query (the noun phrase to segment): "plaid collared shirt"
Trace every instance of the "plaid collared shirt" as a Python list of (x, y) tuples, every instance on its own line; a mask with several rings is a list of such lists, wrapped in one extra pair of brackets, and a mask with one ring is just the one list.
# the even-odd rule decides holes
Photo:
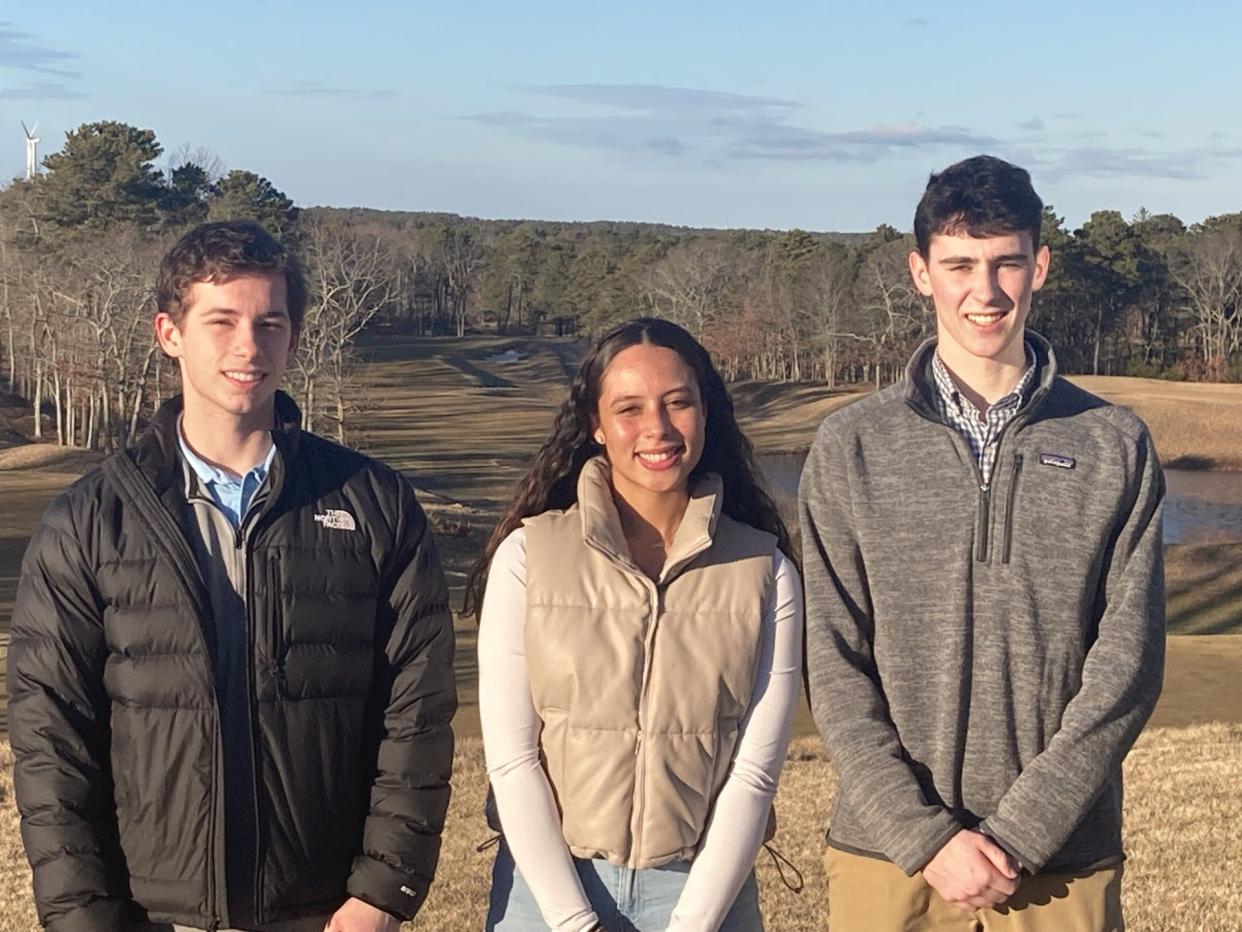
[(938, 413), (944, 421), (952, 426), (965, 438), (979, 465), (983, 489), (989, 486), (996, 455), (998, 441), (1004, 428), (1017, 412), (1028, 395), (1035, 378), (1036, 369), (1034, 352), (1028, 342), (1025, 347), (1027, 366), (1012, 392), (998, 400), (984, 411), (979, 411), (970, 400), (959, 392), (938, 352), (934, 353), (932, 366), (935, 382), (938, 390), (933, 399)]

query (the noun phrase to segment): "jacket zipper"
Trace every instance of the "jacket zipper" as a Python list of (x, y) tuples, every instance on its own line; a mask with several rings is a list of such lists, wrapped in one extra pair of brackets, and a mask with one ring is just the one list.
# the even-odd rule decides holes
[(267, 919), (262, 903), (262, 826), (259, 800), (261, 781), (261, 764), (256, 733), (258, 726), (255, 704), (255, 686), (256, 676), (254, 666), (256, 635), (254, 606), (255, 598), (252, 567), (253, 550), (251, 546), (252, 536), (262, 517), (262, 512), (247, 524), (244, 518), (236, 533), (236, 547), (243, 551), (241, 564), (244, 580), (247, 638), (246, 664), (247, 710), (249, 722), (248, 733), (251, 753), (252, 777), (252, 790), (251, 797), (254, 832), (252, 909), (255, 922), (265, 923)]
[[(971, 460), (973, 477), (980, 491), (976, 525), (977, 545), (975, 549), (975, 562), (986, 563), (990, 561), (990, 541), (989, 524), (992, 510), (991, 491), (992, 482), (986, 485), (982, 482), (981, 466), (972, 455)], [(1015, 433), (1021, 429), (1030, 418), (1030, 414), (1042, 401), (1047, 392), (1041, 385), (1035, 389), (1026, 402), (1003, 427), (996, 441), (996, 456), (999, 461), (1003, 440), (1012, 428)], [(911, 408), (921, 417), (948, 430), (964, 442), (960, 434), (954, 426), (942, 420), (923, 404), (908, 401)], [(1002, 562), (1008, 562), (1008, 542), (1002, 549)], [(1009, 532), (1010, 517), (1006, 514), (1006, 536)], [(1016, 454), (1015, 464), (1020, 467), (1021, 454)], [(1014, 495), (1013, 482), (1008, 493)]]
[[(262, 825), (259, 803), (261, 777), (259, 743), (256, 739), (258, 724), (256, 711), (251, 707), (255, 700), (254, 645), (255, 641), (253, 576), (251, 566), (254, 551), (252, 544), (259, 531), (266, 527), (283, 492), (285, 473), (283, 460), (278, 456), (269, 471), (265, 485), (257, 493), (250, 512), (244, 516), (238, 531), (238, 545), (244, 548), (243, 570), (245, 577), (248, 646), (246, 667), (248, 694), (247, 701), (250, 714), (250, 735), (253, 791), (252, 801), (255, 830), (254, 838), (253, 897), (254, 918), (257, 923), (266, 923), (268, 919), (262, 900), (262, 887), (264, 878)], [(283, 686), (283, 665), (279, 673), (278, 685)], [(276, 557), (271, 557), (273, 567)], [(277, 617), (277, 626), (282, 621)]]
[(1013, 463), (1008, 489), (1003, 541), (1002, 564), (1008, 564), (1010, 560), (1013, 528), (1013, 518), (1018, 480), (1023, 464), (1023, 456), (1020, 452), (1014, 454)]
[(980, 486), (979, 503), (977, 511), (977, 527), (976, 531), (977, 541), (976, 561), (982, 563), (989, 562), (990, 514), (990, 488), (986, 486)]
[(245, 595), (246, 639), (246, 700), (248, 723), (247, 731), (251, 753), (252, 783), (251, 801), (254, 830), (254, 879), (252, 892), (252, 911), (255, 922), (265, 921), (261, 915), (259, 874), (261, 857), (259, 836), (261, 821), (261, 815), (258, 802), (261, 766), (258, 757), (258, 743), (255, 739), (256, 719), (254, 704), (254, 657), (255, 642), (253, 605), (254, 597), (251, 566), (251, 550), (244, 522), (237, 529), (236, 545), (242, 556), (241, 562)]

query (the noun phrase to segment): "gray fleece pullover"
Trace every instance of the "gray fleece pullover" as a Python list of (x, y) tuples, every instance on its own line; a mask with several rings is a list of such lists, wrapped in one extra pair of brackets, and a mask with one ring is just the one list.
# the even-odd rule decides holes
[(930, 366), (935, 341), (919, 347), (902, 382), (827, 416), (808, 455), (800, 490), (809, 685), (814, 716), (841, 782), (830, 824), (829, 843), (846, 850), (888, 858), (912, 876), (963, 826), (988, 832), (1031, 872), (1080, 870), (1121, 861), (1122, 759), (1143, 727), (1160, 691), (1165, 646), (1161, 516), (1165, 485), (1149, 433), (1139, 418), (1058, 378), (1048, 342), (1028, 332), (1039, 366), (1039, 384), (1002, 434), (990, 486), (981, 490), (977, 464), (964, 438), (935, 414)]

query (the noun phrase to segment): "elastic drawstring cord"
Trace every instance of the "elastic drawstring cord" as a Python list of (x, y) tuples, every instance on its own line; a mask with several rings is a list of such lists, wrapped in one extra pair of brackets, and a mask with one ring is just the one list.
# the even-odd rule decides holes
[(481, 853), (499, 844), (503, 837), (504, 836), (498, 833), (476, 846), (476, 853)]
[[(793, 893), (800, 894), (804, 888), (804, 881), (803, 876), (796, 866), (781, 854), (771, 844), (764, 842), (763, 847), (772, 858), (782, 883)], [(796, 877), (796, 885), (791, 883), (787, 878), (785, 872), (785, 865)]]

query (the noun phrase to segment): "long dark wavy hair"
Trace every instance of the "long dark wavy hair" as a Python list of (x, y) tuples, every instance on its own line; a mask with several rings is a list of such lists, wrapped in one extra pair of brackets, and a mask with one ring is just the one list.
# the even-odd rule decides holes
[(723, 481), (722, 511), (733, 519), (777, 536), (781, 551), (792, 556), (789, 535), (776, 506), (759, 479), (751, 445), (736, 421), (732, 400), (706, 349), (681, 327), (659, 318), (641, 317), (620, 324), (599, 339), (585, 357), (571, 383), (569, 394), (557, 413), (552, 430), (489, 539), (481, 556), (473, 565), (467, 578), (463, 614), (479, 616), (490, 563), (499, 545), (527, 517), (553, 509), (569, 508), (576, 500), (577, 482), (582, 466), (601, 450), (592, 437), (603, 375), (615, 357), (630, 346), (646, 343), (674, 350), (694, 372), (706, 412), (705, 441), (702, 455), (690, 477), (692, 481), (705, 473), (716, 472)]

